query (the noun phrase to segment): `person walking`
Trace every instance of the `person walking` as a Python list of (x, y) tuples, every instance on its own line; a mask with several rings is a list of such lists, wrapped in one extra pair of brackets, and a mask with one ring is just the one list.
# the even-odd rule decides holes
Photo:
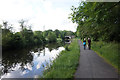
[(86, 39), (84, 38), (83, 42), (84, 50), (86, 49)]
[(88, 48), (90, 51), (91, 47), (91, 40), (92, 39), (88, 38)]

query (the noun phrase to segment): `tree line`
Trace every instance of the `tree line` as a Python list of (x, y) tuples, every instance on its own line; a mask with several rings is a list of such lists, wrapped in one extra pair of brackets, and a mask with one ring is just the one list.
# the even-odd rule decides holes
[(72, 13), (71, 13), (69, 18), (74, 22), (72, 23), (76, 23), (78, 24), (76, 34), (77, 37), (81, 37), (82, 38), (86, 37), (90, 37), (94, 40), (96, 41), (98, 40), (102, 40), (107, 42), (111, 41), (115, 41), (119, 42), (120, 40), (120, 16), (119, 12), (120, 8), (120, 2), (83, 2), (77, 7), (72, 6), (71, 11), (72, 9)]
[[(31, 26), (29, 26), (25, 25), (25, 21), (24, 20), (20, 20), (19, 22), (21, 29), (21, 31), (19, 32), (13, 32), (12, 30), (13, 26), (8, 24), (8, 22), (6, 21), (2, 22), (4, 23), (0, 25), (0, 27), (2, 30), (2, 50), (5, 51), (3, 50), (19, 49), (28, 47), (38, 45), (44, 45), (48, 43), (59, 42), (61, 42), (65, 40), (65, 36), (69, 35), (73, 35), (75, 34), (71, 31), (63, 30), (64, 31), (60, 30), (56, 29), (57, 30), (52, 31), (54, 30), (37, 31), (32, 31)], [(29, 29), (26, 28), (29, 27)]]

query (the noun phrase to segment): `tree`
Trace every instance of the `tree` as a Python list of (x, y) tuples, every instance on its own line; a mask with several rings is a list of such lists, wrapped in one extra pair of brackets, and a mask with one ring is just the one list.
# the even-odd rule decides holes
[(59, 36), (60, 32), (57, 28), (54, 32), (55, 32), (57, 39)]
[(56, 37), (55, 33), (51, 32), (49, 32), (47, 37), (49, 42), (49, 43), (56, 42), (57, 41), (57, 37)]
[(43, 37), (43, 32), (41, 31), (35, 31), (34, 34), (34, 40), (35, 44), (45, 44), (46, 42), (44, 35)]
[(24, 43), (21, 35), (20, 32), (15, 33), (12, 37), (12, 42), (10, 42), (11, 48), (14, 49), (20, 49), (24, 47)]
[(25, 42), (26, 44), (27, 42), (26, 46), (29, 46), (34, 44), (33, 40), (34, 42), (34, 35), (32, 30), (27, 30), (25, 27), (23, 31)]
[(78, 6), (80, 7), (75, 8), (74, 5), (71, 9), (73, 12), (69, 15), (72, 15), (68, 18), (71, 18), (72, 21), (77, 23), (78, 25), (77, 32), (77, 36), (79, 33), (79, 36), (86, 37), (84, 36), (89, 37), (87, 36), (94, 38), (92, 39), (97, 40), (101, 38), (102, 40), (107, 41), (111, 41), (116, 40), (114, 41), (119, 41), (120, 35), (119, 37), (120, 32), (118, 30), (120, 29), (119, 24), (120, 26), (120, 18), (119, 20), (120, 15), (118, 11), (119, 11), (120, 7), (120, 2), (108, 2), (110, 3), (106, 2), (83, 2)]
[(26, 21), (22, 19), (19, 21), (19, 22), (21, 29), (21, 33), (23, 38), (24, 36), (24, 30), (26, 27), (25, 22), (26, 24)]
[(19, 22), (21, 29), (22, 32), (25, 27), (26, 29), (25, 23), (26, 21), (22, 19), (19, 21)]

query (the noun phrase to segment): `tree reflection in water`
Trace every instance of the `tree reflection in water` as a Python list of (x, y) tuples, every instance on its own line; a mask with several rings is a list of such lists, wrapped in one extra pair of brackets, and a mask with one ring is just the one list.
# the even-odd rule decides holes
[(31, 69), (35, 64), (33, 62), (34, 55), (32, 54), (35, 54), (37, 51), (37, 54), (38, 52), (37, 57), (40, 57), (41, 53), (42, 50), (43, 52), (43, 56), (45, 56), (46, 52), (45, 53), (45, 48), (48, 48), (50, 52), (54, 49), (57, 50), (58, 50), (59, 47), (65, 45), (60, 43), (59, 43), (56, 43), (52, 44), (48, 44), (44, 46), (41, 46), (37, 47), (39, 46), (32, 48), (28, 48), (20, 50), (13, 50), (12, 52), (12, 50), (8, 52), (6, 51), (7, 52), (3, 52), (2, 57), (2, 64), (0, 64), (1, 69), (0, 74), (1, 76), (16, 70), (16, 67), (22, 71), (22, 72), (27, 70), (30, 71)]
[(24, 50), (16, 51), (5, 52), (1, 55), (3, 56), (2, 59), (2, 68), (3, 66), (2, 70), (2, 74), (8, 73), (15, 70), (12, 69), (15, 68), (19, 63), (20, 65), (21, 70), (25, 70), (24, 65), (25, 67), (28, 62), (29, 64), (34, 65), (32, 63), (33, 57), (30, 53), (29, 49), (22, 49)]

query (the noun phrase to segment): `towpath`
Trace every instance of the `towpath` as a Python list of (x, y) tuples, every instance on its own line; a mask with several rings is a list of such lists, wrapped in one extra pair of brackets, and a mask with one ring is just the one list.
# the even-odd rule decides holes
[(99, 56), (92, 50), (88, 50), (88, 47), (85, 51), (84, 49), (81, 41), (79, 39), (80, 49), (80, 56), (79, 65), (76, 72), (74, 76), (76, 78), (83, 78), (81, 79), (86, 78), (91, 80), (95, 80), (96, 77), (96, 79), (99, 78), (103, 78), (101, 79), (105, 78), (103, 79), (108, 78), (109, 80), (113, 79), (111, 80), (119, 80), (118, 77), (119, 77), (116, 69), (106, 62), (105, 61), (104, 59)]

